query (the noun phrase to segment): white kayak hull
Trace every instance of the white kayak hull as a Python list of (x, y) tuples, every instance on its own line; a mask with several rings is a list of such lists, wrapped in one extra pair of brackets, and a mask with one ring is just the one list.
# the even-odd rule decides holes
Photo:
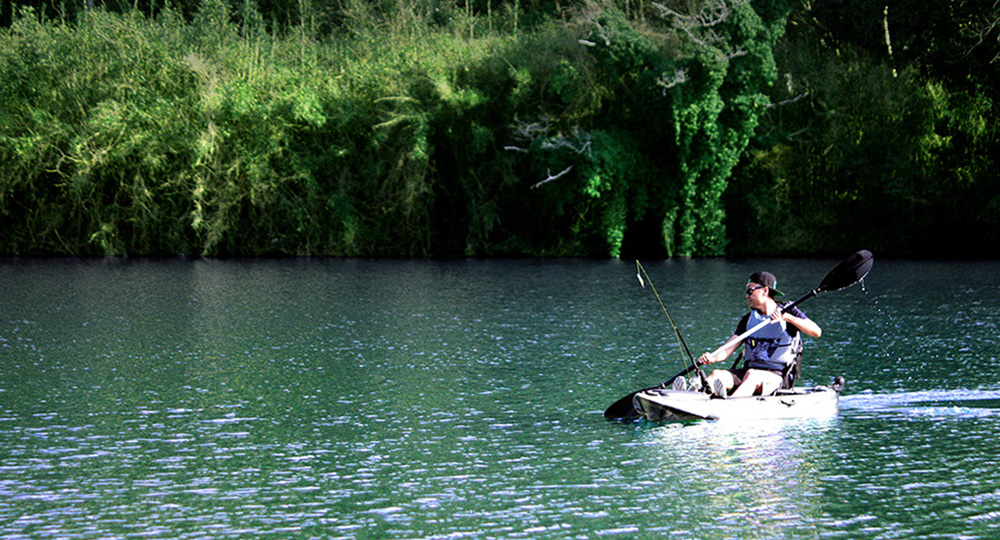
[(653, 422), (688, 420), (730, 420), (804, 418), (819, 418), (836, 416), (839, 408), (839, 390), (833, 387), (819, 386), (778, 391), (775, 395), (731, 398), (723, 399), (699, 392), (662, 389), (647, 390), (637, 393), (633, 400), (633, 405), (643, 419)]

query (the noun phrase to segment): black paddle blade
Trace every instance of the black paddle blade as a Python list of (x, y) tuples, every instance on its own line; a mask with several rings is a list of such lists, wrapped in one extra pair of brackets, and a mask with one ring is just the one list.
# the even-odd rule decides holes
[(686, 368), (658, 386), (649, 387), (629, 394), (619, 399), (606, 409), (604, 416), (609, 419), (633, 419), (639, 417), (639, 412), (634, 408), (633, 399), (636, 394), (643, 391), (659, 388), (665, 388), (671, 385), (677, 377), (682, 377), (694, 370), (696, 366), (693, 365)]
[(639, 391), (624, 396), (608, 407), (604, 413), (605, 418), (612, 419), (629, 419), (638, 418), (639, 414), (633, 404), (633, 398)]
[(842, 261), (824, 277), (816, 292), (825, 292), (841, 290), (854, 284), (863, 279), (869, 272), (873, 264), (873, 256), (871, 252), (867, 250), (860, 250)]

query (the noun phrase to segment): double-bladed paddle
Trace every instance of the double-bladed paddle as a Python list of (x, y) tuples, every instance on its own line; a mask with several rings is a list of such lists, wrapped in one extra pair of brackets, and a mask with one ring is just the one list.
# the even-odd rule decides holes
[[(862, 250), (853, 254), (842, 261), (828, 273), (817, 287), (790, 304), (781, 308), (786, 311), (822, 293), (840, 290), (848, 287), (864, 279), (871, 269), (873, 262), (873, 256), (869, 250)], [(625, 419), (634, 418), (638, 416), (633, 404), (633, 398), (637, 393), (648, 390), (670, 386), (677, 377), (684, 376), (698, 367), (692, 364), (660, 385), (633, 392), (619, 399), (606, 409), (604, 414), (607, 419)], [(739, 336), (740, 342), (744, 339), (772, 321), (768, 320), (760, 323)]]

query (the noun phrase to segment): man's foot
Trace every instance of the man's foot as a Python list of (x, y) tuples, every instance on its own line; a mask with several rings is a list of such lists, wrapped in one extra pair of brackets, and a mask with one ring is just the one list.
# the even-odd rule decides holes
[(687, 389), (687, 383), (685, 378), (681, 376), (674, 378), (672, 385), (673, 390), (678, 391), (683, 391)]
[(715, 379), (713, 382), (714, 395), (720, 398), (725, 399), (727, 398), (727, 390), (725, 385), (723, 381), (719, 379)]

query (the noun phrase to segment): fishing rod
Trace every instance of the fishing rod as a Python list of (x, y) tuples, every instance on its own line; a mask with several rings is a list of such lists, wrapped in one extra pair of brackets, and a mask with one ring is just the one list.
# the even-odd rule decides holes
[[(690, 369), (686, 371), (694, 370), (698, 372), (704, 387), (707, 387), (707, 381), (704, 372), (698, 369), (698, 365), (673, 319), (655, 288), (645, 269), (637, 259), (636, 262), (637, 272), (636, 276), (639, 281), (641, 286), (645, 289), (645, 282), (648, 281), (651, 289), (663, 311), (667, 317), (678, 341), (679, 348), (681, 348), (682, 358), (685, 352), (691, 363)], [(645, 275), (645, 281), (642, 279)]]

